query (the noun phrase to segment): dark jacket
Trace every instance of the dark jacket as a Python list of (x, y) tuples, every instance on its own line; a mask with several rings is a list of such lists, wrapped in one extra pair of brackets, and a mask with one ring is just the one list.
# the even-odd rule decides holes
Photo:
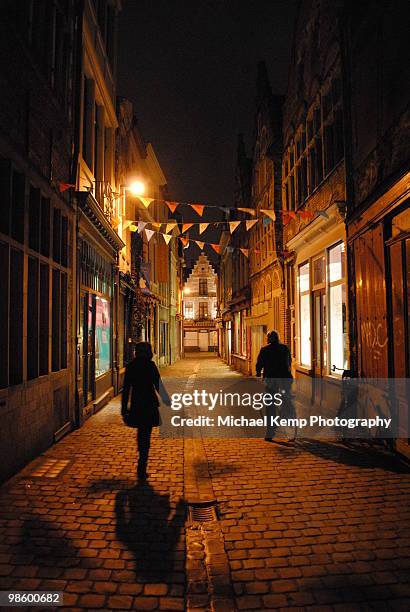
[(289, 349), (286, 345), (279, 343), (275, 344), (273, 343), (262, 347), (258, 356), (256, 366), (256, 372), (259, 377), (263, 370), (263, 378), (293, 378), (290, 370), (291, 364), (291, 357)]
[(133, 417), (133, 422), (135, 427), (154, 427), (160, 425), (159, 409), (158, 411), (159, 401), (156, 391), (159, 391), (160, 375), (157, 367), (153, 361), (143, 356), (139, 356), (127, 365), (124, 379), (122, 395), (122, 412), (125, 413), (128, 409), (128, 403), (129, 395), (131, 388), (131, 401), (130, 412)]

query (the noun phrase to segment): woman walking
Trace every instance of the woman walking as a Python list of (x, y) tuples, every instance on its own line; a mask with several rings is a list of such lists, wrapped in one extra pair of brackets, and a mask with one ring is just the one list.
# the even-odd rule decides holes
[[(163, 401), (170, 406), (170, 400), (163, 386), (157, 366), (152, 360), (153, 354), (151, 346), (148, 342), (138, 342), (135, 348), (135, 358), (126, 367), (122, 396), (122, 415), (125, 423), (129, 426), (137, 429), (138, 457), (137, 477), (141, 480), (146, 480), (148, 476), (146, 471), (148, 460), (152, 428), (160, 425), (159, 402), (157, 393), (160, 393)], [(128, 405), (129, 395), (132, 388), (130, 409)]]

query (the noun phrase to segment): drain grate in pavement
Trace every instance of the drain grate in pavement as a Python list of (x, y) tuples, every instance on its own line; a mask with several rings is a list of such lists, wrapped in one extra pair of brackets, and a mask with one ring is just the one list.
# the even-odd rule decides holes
[(193, 504), (189, 506), (189, 517), (192, 522), (209, 522), (218, 520), (216, 502), (207, 502), (205, 503), (197, 504)]
[(66, 460), (51, 458), (44, 458), (41, 462), (36, 465), (33, 470), (29, 475), (30, 477), (35, 478), (57, 478), (68, 466), (71, 462), (70, 460)]

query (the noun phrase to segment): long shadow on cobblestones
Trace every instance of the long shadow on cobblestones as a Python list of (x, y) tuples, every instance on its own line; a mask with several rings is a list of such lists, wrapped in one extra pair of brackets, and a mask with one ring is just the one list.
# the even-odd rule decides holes
[(366, 469), (380, 469), (395, 473), (410, 473), (410, 466), (406, 462), (396, 455), (389, 453), (367, 446), (360, 446), (350, 447), (323, 441), (304, 439), (298, 439), (293, 443), (296, 449), (301, 449), (319, 457), (330, 460), (343, 465), (354, 466)]
[(177, 502), (171, 502), (169, 494), (161, 494), (154, 490), (150, 484), (144, 482), (128, 489), (119, 487), (124, 486), (118, 481), (98, 481), (97, 485), (99, 490), (103, 488), (114, 491), (118, 488), (115, 497), (116, 533), (118, 539), (126, 545), (129, 551), (133, 553), (135, 564), (135, 577), (137, 582), (170, 582), (177, 571), (184, 571), (183, 552), (181, 545), (181, 533), (185, 520), (185, 505), (182, 499)]

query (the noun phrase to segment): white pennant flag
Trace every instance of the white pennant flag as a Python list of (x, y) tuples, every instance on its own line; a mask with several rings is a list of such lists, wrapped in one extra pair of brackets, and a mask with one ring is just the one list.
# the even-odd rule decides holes
[(163, 237), (165, 242), (167, 243), (165, 244), (169, 244), (170, 240), (171, 240), (172, 236), (167, 234), (162, 234)]
[(203, 250), (204, 246), (204, 242), (202, 241), (195, 240), (196, 243), (201, 250)]
[(253, 227), (258, 221), (259, 220), (246, 220), (246, 229), (247, 231)]
[(229, 223), (230, 233), (232, 234), (237, 228), (240, 225), (241, 221), (230, 221)]
[(147, 208), (148, 208), (152, 201), (154, 201), (154, 198), (150, 198), (138, 196), (138, 199), (142, 202), (146, 209)]
[(206, 230), (209, 225), (209, 223), (200, 223), (199, 226), (199, 234), (201, 234)]
[(138, 232), (141, 233), (144, 229), (147, 224), (147, 222), (139, 221), (138, 224)]
[(167, 223), (166, 226), (166, 230), (165, 230), (167, 234), (170, 232), (174, 231), (173, 230), (177, 225), (176, 221), (171, 223)]
[(148, 243), (152, 237), (154, 233), (154, 231), (153, 230), (145, 229), (146, 236), (147, 238)]
[(260, 209), (261, 212), (268, 217), (274, 221), (276, 220), (276, 216), (274, 211), (273, 210), (265, 209)]

